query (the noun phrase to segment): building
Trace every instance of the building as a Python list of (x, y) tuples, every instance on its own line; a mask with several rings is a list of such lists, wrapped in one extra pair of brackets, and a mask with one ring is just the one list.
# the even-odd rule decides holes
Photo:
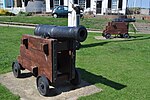
[(13, 0), (0, 0), (0, 9), (4, 8), (2, 9), (6, 8), (10, 8), (13, 7)]
[[(95, 14), (103, 15), (106, 14), (124, 14), (126, 13), (127, 1), (128, 0), (74, 0), (74, 4), (78, 4), (85, 9), (87, 9), (87, 8), (91, 10)], [(69, 0), (0, 0), (0, 8), (12, 8), (12, 7), (16, 9), (22, 9), (23, 11), (27, 11), (25, 9), (30, 1), (30, 3), (32, 2), (43, 1), (44, 5), (45, 5), (44, 10), (45, 8), (47, 13), (51, 12), (53, 8), (57, 6), (62, 5), (68, 6), (69, 4)], [(18, 12), (20, 10), (16, 11)]]
[(4, 2), (4, 0), (0, 0), (0, 9), (1, 9), (5, 7)]
[(140, 10), (140, 14), (145, 15), (150, 15), (150, 9), (144, 9), (144, 8)]
[(8, 11), (16, 14), (20, 12), (21, 11), (25, 12), (25, 6), (29, 0), (0, 0), (0, 9), (4, 9), (8, 10)]
[[(90, 8), (92, 12), (93, 10), (94, 14), (98, 14), (102, 15), (107, 14), (116, 14), (121, 13), (119, 14), (124, 14), (126, 13), (127, 1), (128, 0), (74, 0), (75, 5), (76, 4), (79, 4), (81, 6), (85, 9)], [(45, 0), (46, 4), (46, 12), (51, 12), (51, 9), (56, 6), (63, 5), (68, 6), (68, 4), (69, 0)]]

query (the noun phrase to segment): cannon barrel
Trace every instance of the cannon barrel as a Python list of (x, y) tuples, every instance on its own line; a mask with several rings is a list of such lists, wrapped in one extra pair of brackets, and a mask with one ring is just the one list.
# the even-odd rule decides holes
[(83, 42), (87, 37), (87, 31), (85, 27), (84, 26), (74, 27), (60, 26), (44, 25), (39, 25), (35, 28), (34, 35), (39, 36), (52, 38), (59, 39), (72, 39), (76, 40), (80, 42)]

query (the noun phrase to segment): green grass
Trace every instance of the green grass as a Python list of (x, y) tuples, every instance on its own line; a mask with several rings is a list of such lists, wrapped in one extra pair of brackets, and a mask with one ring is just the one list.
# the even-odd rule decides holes
[(19, 46), (22, 35), (22, 34), (26, 34), (33, 33), (33, 30), (29, 29), (16, 28), (6, 27), (0, 27), (1, 32), (0, 33), (0, 74), (6, 73), (6, 72), (10, 71), (11, 66), (10, 68), (12, 62), (14, 61), (19, 53)]
[[(77, 51), (77, 54), (76, 65), (79, 70), (81, 74), (82, 79), (86, 80), (88, 82), (95, 85), (99, 88), (103, 89), (103, 91), (86, 97), (82, 97), (79, 99), (84, 100), (92, 100), (90, 99), (97, 100), (149, 100), (150, 98), (150, 71), (150, 59), (150, 52), (149, 54), (150, 48), (150, 35), (148, 34), (129, 34), (135, 37), (134, 38), (127, 40), (96, 40), (95, 41), (94, 36), (100, 36), (101, 34), (94, 33), (90, 33), (86, 41), (82, 43), (82, 47), (81, 49)], [(20, 41), (22, 34), (29, 33), (33, 33), (33, 30), (29, 29), (16, 28), (4, 27), (0, 27), (1, 32), (0, 33), (0, 74), (5, 73), (11, 71), (11, 65), (12, 61), (14, 61), (19, 53), (19, 49)], [(12, 96), (12, 93), (11, 93), (1, 85), (0, 86), (0, 100), (6, 100), (10, 99), (13, 100), (18, 99), (18, 96)]]
[(19, 96), (16, 96), (13, 94), (6, 88), (2, 85), (0, 83), (0, 100), (19, 100)]
[(138, 34), (133, 34), (131, 35), (136, 37), (136, 38), (129, 40), (115, 40), (117, 41), (111, 40), (96, 40), (95, 41), (94, 36), (98, 36), (101, 34), (89, 34), (88, 39), (82, 44), (82, 48), (77, 52), (77, 65), (79, 69), (83, 79), (97, 86), (98, 87), (103, 89), (103, 91), (99, 93), (85, 97), (82, 97), (81, 100), (85, 100), (83, 99), (90, 100), (142, 100), (149, 100), (150, 98), (150, 71), (150, 59), (150, 52), (149, 54), (150, 48), (150, 35)]
[(133, 25), (134, 24), (129, 23), (129, 31), (131, 32), (135, 32), (136, 34), (136, 30)]
[[(68, 24), (68, 19), (66, 18), (55, 18), (48, 16), (3, 16), (5, 17), (1, 16), (0, 18), (0, 22), (16, 22), (25, 23), (40, 24), (58, 25), (59, 26), (67, 26)], [(82, 25), (86, 27), (87, 28), (93, 29), (104, 30), (108, 22), (112, 20), (111, 19), (101, 18), (81, 18), (80, 23)], [(130, 24), (129, 27), (129, 31), (134, 32), (134, 29), (132, 24)]]
[(141, 23), (150, 23), (150, 20), (144, 20), (138, 19), (140, 20), (136, 20), (136, 22)]
[(8, 16), (10, 17), (6, 16), (8, 17), (5, 16), (4, 17), (0, 17), (0, 21), (2, 22), (6, 21), (4, 22), (14, 22), (27, 23), (40, 24), (44, 24), (57, 25), (61, 25), (62, 26), (67, 25), (67, 18), (56, 18), (58, 19), (54, 18), (53, 18), (49, 16)]
[[(6, 27), (0, 27), (0, 54), (0, 74), (3, 74), (7, 72), (11, 71), (11, 66), (12, 62), (16, 60), (17, 56), (19, 53), (19, 49), (20, 41), (23, 33), (24, 34), (29, 34), (33, 33), (33, 30), (29, 29), (16, 28)], [(0, 84), (0, 100), (19, 100), (19, 96), (16, 96), (11, 93), (10, 91)]]
[(80, 20), (82, 21), (80, 22), (82, 26), (83, 25), (87, 28), (96, 29), (103, 30), (107, 24), (110, 20), (111, 19), (99, 18), (85, 18)]
[[(0, 22), (4, 22), (2, 21), (9, 22), (17, 22), (26, 23), (41, 24), (57, 25), (63, 26), (67, 26), (68, 24), (68, 19), (66, 18), (53, 18), (49, 16), (40, 16), (42, 17), (38, 16), (19, 16), (9, 17), (3, 16), (5, 17), (0, 17)], [(100, 29), (102, 30), (104, 28), (108, 21), (110, 21), (109, 19), (95, 18), (83, 18), (85, 19), (81, 19), (81, 25), (83, 25), (88, 28), (96, 29)]]

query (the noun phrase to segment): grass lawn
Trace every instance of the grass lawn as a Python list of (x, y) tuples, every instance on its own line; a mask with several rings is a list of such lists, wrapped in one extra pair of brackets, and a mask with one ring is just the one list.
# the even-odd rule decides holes
[(115, 40), (117, 41), (111, 40), (96, 40), (92, 37), (97, 36), (99, 36), (99, 34), (89, 34), (89, 36), (87, 40), (82, 44), (82, 48), (77, 52), (77, 66), (78, 66), (83, 79), (103, 89), (103, 92), (94, 94), (87, 97), (83, 97), (80, 99), (93, 100), (97, 99), (102, 100), (149, 100), (150, 98), (150, 45), (150, 35), (138, 34), (131, 34), (136, 39), (126, 40)]
[[(42, 17), (38, 16), (17, 16), (11, 17), (1, 16), (0, 19), (0, 23), (1, 21), (4, 22), (2, 21), (11, 22), (17, 22), (26, 23), (41, 24), (45, 24), (56, 25), (67, 26), (68, 24), (68, 19), (66, 18), (53, 18), (49, 16), (40, 16)], [(97, 18), (83, 18), (85, 19), (81, 19), (81, 25), (83, 25), (88, 28), (97, 29), (103, 29), (107, 22), (111, 20), (107, 19)]]
[(13, 94), (6, 88), (2, 85), (0, 83), (0, 100), (19, 100), (20, 97), (18, 96), (16, 96)]
[[(0, 74), (1, 74), (11, 71), (11, 66), (12, 62), (16, 60), (17, 55), (19, 54), (19, 50), (20, 40), (22, 36), (22, 34), (28, 33), (32, 33), (34, 32), (30, 29), (22, 29), (16, 28), (4, 27), (0, 27)], [(9, 90), (8, 90), (0, 84), (0, 100), (18, 100), (19, 98), (19, 96), (16, 96), (9, 92)]]
[(33, 30), (29, 29), (14, 28), (8, 27), (0, 27), (0, 74), (5, 73), (9, 71), (10, 71), (11, 62), (14, 61), (19, 53), (19, 50), (20, 46), (19, 48), (21, 37), (22, 37), (22, 33), (23, 34), (27, 33), (25, 34), (33, 33)]
[[(150, 48), (150, 35), (148, 34), (130, 34), (135, 37), (133, 38), (135, 39), (123, 40), (96, 40), (95, 41), (94, 36), (98, 36), (102, 34), (93, 33), (90, 33), (87, 39), (83, 44), (82, 42), (82, 47), (81, 49), (77, 51), (77, 56), (76, 65), (81, 74), (82, 79), (83, 79), (95, 85), (99, 88), (101, 88), (104, 90), (102, 92), (98, 93), (85, 97), (82, 97), (79, 99), (84, 100), (92, 100), (90, 99), (97, 100), (146, 100), (150, 99), (150, 71), (149, 73), (150, 67), (150, 52), (149, 54)], [(19, 49), (20, 41), (22, 34), (29, 33), (33, 33), (33, 30), (29, 29), (14, 28), (6, 27), (0, 27), (0, 74), (5, 73), (11, 71), (11, 65), (12, 61), (14, 61), (19, 53)], [(18, 96), (15, 96), (6, 89), (1, 85), (0, 86), (0, 100), (14, 100), (18, 99)]]
[(150, 23), (150, 20), (137, 20), (138, 23)]
[[(48, 16), (10, 16), (12, 17), (6, 16), (0, 16), (0, 22), (15, 22), (26, 23), (41, 24), (57, 25), (60, 26), (67, 26), (68, 24), (68, 19), (66, 18), (55, 18)], [(106, 26), (106, 25), (110, 20), (111, 22), (111, 19), (99, 18), (86, 18), (82, 19), (81, 17), (80, 24), (82, 25), (86, 27), (86, 28), (95, 29), (104, 30)], [(134, 32), (134, 29), (132, 24), (130, 24), (129, 27), (129, 31)]]

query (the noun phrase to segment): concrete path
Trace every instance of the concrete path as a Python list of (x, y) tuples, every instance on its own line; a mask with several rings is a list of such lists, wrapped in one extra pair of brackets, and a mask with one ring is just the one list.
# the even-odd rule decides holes
[(99, 92), (103, 91), (102, 90), (102, 89), (97, 88), (97, 87), (86, 82), (82, 80), (81, 84), (77, 87), (72, 86), (70, 83), (60, 84), (62, 85), (57, 86), (57, 89), (51, 89), (51, 92), (49, 96), (45, 97), (40, 95), (36, 87), (36, 79), (30, 72), (26, 71), (23, 74), (24, 78), (15, 78), (12, 73), (12, 72), (5, 74), (1, 75), (0, 78), (0, 83), (7, 87), (11, 92), (15, 94), (20, 96), (21, 98), (21, 100), (75, 100), (80, 97), (90, 95)]
[(94, 38), (98, 40), (128, 40), (132, 38), (126, 38), (128, 39), (124, 38), (112, 37), (109, 39), (104, 38), (106, 37), (100, 36), (95, 36)]

